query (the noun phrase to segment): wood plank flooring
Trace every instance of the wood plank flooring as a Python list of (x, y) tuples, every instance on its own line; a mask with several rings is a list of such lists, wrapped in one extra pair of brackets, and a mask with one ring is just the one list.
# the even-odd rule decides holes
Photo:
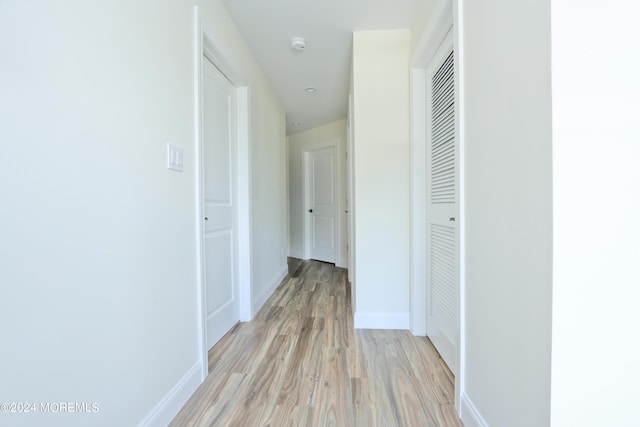
[(414, 426), (455, 427), (462, 426), (453, 406), (453, 377), (428, 339), (413, 336), (407, 331), (375, 330), (354, 330), (349, 286), (345, 270), (326, 263), (289, 259), (289, 274), (252, 321), (238, 324), (209, 351), (209, 375), (173, 421), (170, 426), (323, 426)]

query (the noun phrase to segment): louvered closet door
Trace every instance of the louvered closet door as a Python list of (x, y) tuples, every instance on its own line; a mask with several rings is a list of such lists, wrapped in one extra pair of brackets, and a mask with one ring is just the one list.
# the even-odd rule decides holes
[(427, 104), (427, 187), (428, 191), (427, 226), (427, 334), (455, 375), (457, 368), (458, 300), (458, 255), (459, 251), (457, 213), (458, 190), (457, 179), (457, 143), (455, 135), (454, 58), (451, 42), (445, 41), (426, 72)]

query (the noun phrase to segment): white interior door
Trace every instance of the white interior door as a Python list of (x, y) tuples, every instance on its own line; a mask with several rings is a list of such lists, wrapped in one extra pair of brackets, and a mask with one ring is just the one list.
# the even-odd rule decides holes
[(238, 275), (238, 220), (237, 197), (236, 90), (220, 71), (205, 57), (203, 63), (203, 175), (204, 201), (204, 251), (206, 326), (206, 336), (208, 348), (212, 347), (240, 318)]
[(309, 255), (311, 259), (335, 263), (336, 243), (336, 209), (337, 203), (336, 196), (335, 167), (336, 169), (335, 148), (334, 146), (308, 152), (308, 187), (308, 206), (307, 214), (310, 218), (309, 237), (310, 250)]
[(457, 183), (458, 145), (456, 140), (454, 92), (454, 58), (451, 40), (449, 37), (435, 56), (426, 73), (427, 121), (427, 197), (427, 334), (455, 375), (457, 367), (459, 275), (459, 229), (457, 220), (458, 212), (458, 187)]

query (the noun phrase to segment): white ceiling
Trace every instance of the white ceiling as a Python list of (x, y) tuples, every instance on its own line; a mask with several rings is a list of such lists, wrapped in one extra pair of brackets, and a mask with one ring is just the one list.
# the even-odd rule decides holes
[[(410, 28), (416, 13), (427, 0), (224, 0), (230, 13), (257, 59), (284, 107), (287, 118), (287, 134), (293, 134), (346, 117), (347, 110), (351, 54), (352, 32), (356, 30), (374, 30)], [(290, 45), (292, 37), (303, 37), (308, 44), (303, 52), (292, 50)], [(306, 87), (317, 87), (317, 92), (312, 94), (305, 92)], [(300, 126), (292, 126), (297, 121)]]

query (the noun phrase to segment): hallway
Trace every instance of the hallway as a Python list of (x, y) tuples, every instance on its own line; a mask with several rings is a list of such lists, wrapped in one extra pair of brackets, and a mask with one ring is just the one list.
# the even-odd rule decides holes
[(453, 379), (428, 339), (412, 336), (409, 331), (373, 330), (354, 330), (350, 290), (345, 270), (326, 263), (289, 259), (289, 273), (252, 322), (238, 324), (209, 351), (209, 375), (173, 421), (173, 426), (461, 426), (453, 405)]

